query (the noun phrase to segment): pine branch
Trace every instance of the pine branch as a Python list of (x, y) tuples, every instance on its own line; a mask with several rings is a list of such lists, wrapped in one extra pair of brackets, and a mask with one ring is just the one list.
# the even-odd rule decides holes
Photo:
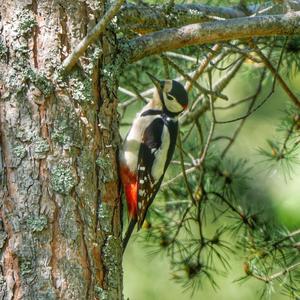
[(287, 240), (289, 240), (294, 237), (298, 235), (300, 235), (300, 229), (296, 230), (292, 232), (291, 232), (282, 238), (273, 243), (273, 245), (271, 245), (275, 248), (282, 243)]
[(142, 33), (155, 31), (169, 27), (176, 27), (189, 24), (206, 22), (215, 19), (225, 19), (241, 17), (245, 16), (244, 12), (243, 12), (236, 7), (216, 7), (208, 5), (196, 4), (179, 4), (175, 5), (170, 9), (164, 9), (164, 6), (160, 5), (144, 5), (126, 4), (121, 10), (119, 14), (120, 17), (118, 25), (126, 29), (130, 25), (131, 30)]
[(298, 262), (276, 273), (269, 276), (262, 276), (254, 273), (250, 273), (251, 276), (259, 280), (264, 281), (264, 282), (269, 283), (274, 280), (277, 279), (282, 276), (287, 274), (296, 269), (300, 267), (300, 262)]
[(300, 11), (294, 13), (285, 15), (257, 16), (245, 17), (227, 20), (220, 20), (213, 22), (208, 22), (201, 24), (194, 24), (185, 26), (178, 28), (167, 29), (136, 38), (123, 45), (124, 51), (128, 53), (127, 61), (134, 62), (151, 55), (193, 45), (205, 44), (231, 40), (259, 37), (263, 37), (283, 35), (287, 36), (296, 34), (300, 34)]
[[(214, 20), (221, 20), (239, 18), (248, 15), (274, 15), (285, 14), (289, 12), (285, 4), (262, 4), (261, 6), (251, 5), (227, 6), (216, 6), (200, 4), (179, 4), (175, 5), (168, 10), (162, 5), (142, 5), (129, 3), (131, 4), (124, 5), (119, 14), (118, 23), (121, 28), (123, 27), (126, 29), (129, 25), (131, 30), (141, 33), (147, 33), (163, 29), (164, 28), (179, 27), (184, 25), (207, 22)], [(291, 4), (291, 9), (295, 11), (300, 11), (300, 2), (294, 0)]]

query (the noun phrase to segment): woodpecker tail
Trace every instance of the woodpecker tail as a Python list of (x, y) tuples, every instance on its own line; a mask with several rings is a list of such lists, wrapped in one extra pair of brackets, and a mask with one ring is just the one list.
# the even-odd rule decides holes
[(124, 255), (125, 250), (132, 233), (136, 223), (137, 222), (136, 219), (134, 219), (132, 218), (129, 223), (127, 230), (123, 239), (122, 245), (123, 253)]

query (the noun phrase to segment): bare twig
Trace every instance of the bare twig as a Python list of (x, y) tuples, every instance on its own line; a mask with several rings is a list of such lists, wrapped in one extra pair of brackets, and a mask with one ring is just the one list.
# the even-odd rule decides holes
[(226, 106), (215, 106), (215, 110), (226, 110), (232, 108), (241, 104), (247, 102), (252, 99), (253, 99), (254, 95), (250, 96), (245, 98), (232, 103)]
[(79, 59), (82, 54), (83, 54), (90, 44), (92, 44), (100, 35), (106, 28), (108, 24), (115, 15), (117, 14), (125, 0), (116, 0), (114, 3), (105, 14), (103, 17), (96, 25), (79, 43), (71, 53), (64, 61), (62, 65), (62, 72), (69, 72), (75, 65)]
[(252, 49), (246, 48), (240, 48), (236, 45), (229, 43), (227, 43), (225, 47), (229, 49), (234, 53), (237, 53), (245, 56), (250, 60), (256, 63), (261, 63), (261, 60), (256, 57), (252, 54), (251, 53)]
[(118, 88), (118, 92), (119, 91), (127, 95), (132, 97), (136, 97), (136, 94), (124, 88), (119, 86)]
[(251, 227), (252, 229), (253, 225), (246, 216), (233, 205), (221, 194), (217, 192), (210, 192), (207, 194), (210, 194), (216, 196), (224, 203), (228, 206), (231, 211), (238, 215), (241, 220), (243, 220), (243, 223), (247, 225), (250, 229)]
[(292, 101), (296, 106), (300, 107), (300, 102), (298, 98), (292, 91), (288, 86), (286, 83), (275, 68), (273, 66), (269, 60), (257, 46), (252, 40), (250, 43), (250, 44), (255, 50), (258, 55), (262, 60), (265, 65), (271, 72), (275, 78), (276, 78), (283, 89)]
[(220, 93), (212, 91), (209, 90), (204, 87), (202, 87), (199, 83), (195, 81), (187, 74), (175, 63), (169, 58), (163, 55), (164, 58), (172, 68), (174, 68), (179, 74), (183, 76), (183, 78), (191, 83), (201, 92), (207, 94), (211, 94), (215, 96), (225, 100), (228, 100), (227, 96), (224, 95)]
[[(266, 68), (264, 68), (262, 72), (260, 77), (258, 86), (255, 93), (252, 98), (252, 100), (249, 105), (247, 114), (246, 115), (241, 121), (239, 125), (235, 131), (233, 135), (229, 141), (227, 145), (224, 149), (221, 155), (222, 158), (224, 158), (229, 149), (232, 145), (237, 137), (243, 126), (246, 120), (246, 119), (251, 112), (252, 114), (252, 109), (257, 99), (261, 92), (262, 88), (262, 84), (266, 74)], [(270, 95), (274, 92), (273, 91), (272, 89), (272, 93), (268, 94)], [(262, 101), (262, 103), (265, 103), (265, 101)], [(269, 99), (269, 97), (265, 98), (268, 99)]]
[(171, 241), (171, 243), (175, 243), (174, 242), (176, 239), (184, 222), (185, 218), (192, 206), (191, 204), (189, 205), (188, 205), (186, 209), (182, 215), (182, 217), (176, 229), (176, 231)]
[[(260, 93), (262, 89), (262, 82), (266, 74), (266, 71), (267, 65), (264, 69), (262, 73), (256, 93), (255, 93), (251, 102), (248, 109), (247, 113), (243, 116), (226, 121), (216, 121), (216, 123), (221, 124), (229, 123), (239, 121), (237, 120), (245, 120), (245, 119), (256, 111), (265, 104), (265, 103), (272, 95), (275, 91), (276, 79), (277, 81), (278, 74), (282, 59), (284, 50), (285, 49), (285, 45), (283, 45), (279, 60), (277, 65), (277, 69), (275, 70), (276, 76), (274, 76), (273, 82), (271, 90), (261, 103), (254, 108), (253, 107), (256, 101), (256, 100)], [(272, 47), (267, 57), (266, 58), (269, 62), (269, 57), (271, 57), (272, 51)], [(242, 125), (243, 125), (244, 121), (242, 121)]]
[(178, 137), (178, 141), (179, 151), (181, 166), (184, 180), (186, 188), (188, 192), (193, 204), (195, 204), (195, 201), (192, 190), (188, 181), (188, 179), (185, 170), (184, 160), (182, 148), (181, 135), (179, 131)]
[[(213, 87), (213, 91), (216, 91), (220, 92), (224, 90), (225, 88), (236, 74), (242, 65), (244, 61), (244, 58), (241, 59), (235, 64), (233, 68), (224, 75)], [(184, 115), (182, 116), (180, 120), (182, 125), (187, 125), (194, 121), (194, 120), (198, 118), (210, 108), (210, 105), (208, 101), (201, 106), (193, 111), (188, 112)], [(218, 98), (213, 97), (212, 101), (214, 101)]]
[[(203, 151), (200, 158), (200, 165), (202, 164), (207, 154), (213, 135), (215, 127), (216, 121), (214, 107), (214, 102), (212, 96), (210, 96), (209, 99), (210, 108), (212, 116), (212, 119), (210, 128), (206, 143), (204, 147)], [(210, 88), (212, 91), (212, 83), (211, 74), (209, 71), (209, 80)]]
[(217, 44), (213, 46), (212, 51), (213, 52), (208, 53), (207, 57), (201, 61), (198, 68), (194, 73), (191, 79), (186, 83), (185, 88), (188, 92), (190, 91), (193, 85), (204, 72), (209, 63), (221, 49), (222, 48), (221, 45)]
[[(171, 179), (165, 182), (161, 185), (161, 188), (164, 188), (172, 183), (173, 183), (184, 176), (183, 172), (180, 173)], [(188, 175), (194, 173), (197, 169), (198, 171), (200, 167), (200, 163), (199, 165), (197, 160), (197, 165), (196, 163), (193, 167), (186, 169), (185, 170), (185, 174)]]
[(197, 62), (197, 59), (194, 57), (178, 53), (169, 51), (170, 52), (165, 52), (165, 55), (168, 56), (184, 60), (189, 61), (195, 63)]

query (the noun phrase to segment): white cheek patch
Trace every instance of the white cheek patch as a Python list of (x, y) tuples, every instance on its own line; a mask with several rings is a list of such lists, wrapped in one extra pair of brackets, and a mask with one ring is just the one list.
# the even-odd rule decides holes
[(167, 161), (167, 156), (170, 144), (170, 135), (167, 127), (164, 125), (161, 139), (162, 143), (159, 149), (157, 150), (151, 171), (151, 174), (155, 182), (156, 182), (160, 179), (164, 172), (165, 165), (166, 159)]
[(167, 98), (167, 94), (164, 93), (163, 95), (164, 99), (165, 107), (166, 105), (167, 110), (173, 113), (178, 113), (182, 111), (183, 111), (183, 107), (182, 106), (176, 99), (172, 100), (170, 100)]

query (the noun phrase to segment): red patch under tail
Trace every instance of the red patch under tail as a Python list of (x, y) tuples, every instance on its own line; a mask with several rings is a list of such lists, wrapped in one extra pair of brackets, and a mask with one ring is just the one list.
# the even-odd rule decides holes
[(130, 171), (127, 166), (121, 165), (121, 178), (127, 202), (128, 210), (130, 217), (131, 217), (135, 219), (137, 215), (138, 188), (137, 179), (135, 174), (131, 172)]

